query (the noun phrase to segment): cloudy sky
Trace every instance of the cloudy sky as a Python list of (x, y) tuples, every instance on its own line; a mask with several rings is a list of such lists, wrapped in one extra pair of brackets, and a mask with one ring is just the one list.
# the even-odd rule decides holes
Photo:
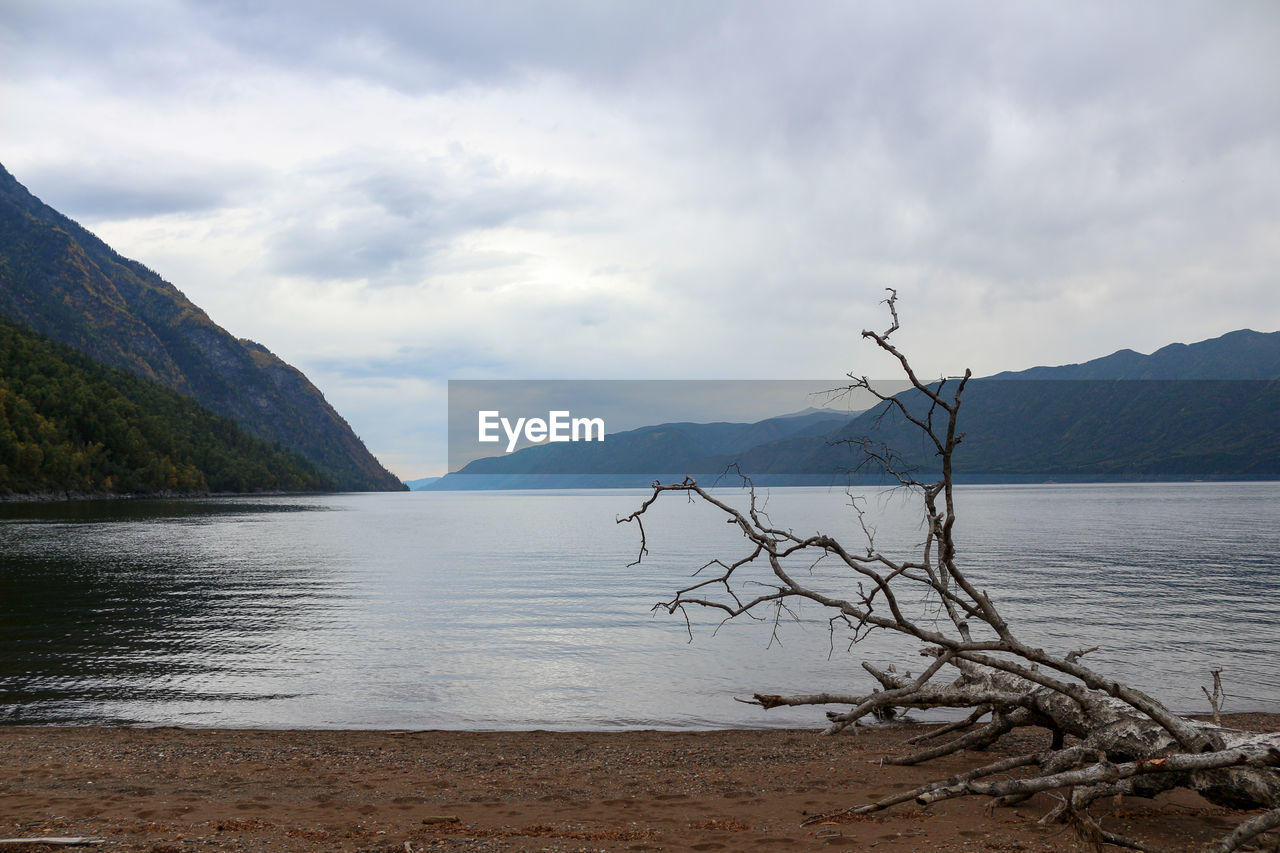
[(883, 288), (899, 289), (902, 344), (925, 374), (988, 373), (1206, 339), (1237, 328), (1280, 329), (1280, 5), (1273, 2), (704, 2), (293, 0), (88, 2), (0, 0), (0, 161), (35, 194), (173, 282), (233, 334), (260, 341), (307, 373), (390, 469), (406, 478), (442, 473), (447, 379), (678, 378), (789, 379), (892, 372), (857, 336), (862, 327), (884, 328)]

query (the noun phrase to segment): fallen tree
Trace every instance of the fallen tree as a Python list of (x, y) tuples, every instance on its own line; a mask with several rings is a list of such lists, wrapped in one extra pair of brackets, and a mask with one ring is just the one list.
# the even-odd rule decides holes
[[(1280, 733), (1250, 733), (1183, 718), (1152, 697), (1081, 663), (1092, 648), (1053, 653), (1020, 640), (991, 597), (972, 583), (956, 560), (955, 531), (957, 520), (951, 461), (963, 438), (958, 419), (969, 375), (925, 383), (890, 339), (899, 326), (894, 290), (886, 303), (893, 322), (886, 332), (862, 331), (862, 336), (896, 359), (913, 390), (892, 397), (878, 392), (867, 378), (850, 375), (850, 389), (867, 392), (880, 401), (882, 417), (905, 418), (935, 454), (939, 474), (928, 479), (907, 468), (893, 450), (866, 438), (852, 440), (868, 461), (921, 501), (924, 537), (917, 551), (901, 559), (881, 551), (855, 502), (866, 541), (851, 549), (826, 534), (801, 535), (773, 524), (745, 477), (748, 502), (741, 510), (689, 478), (679, 483), (654, 484), (651, 496), (619, 523), (635, 523), (640, 530), (639, 564), (649, 553), (643, 518), (656, 501), (672, 491), (714, 507), (745, 537), (744, 551), (733, 560), (714, 560), (699, 569), (694, 582), (654, 607), (674, 614), (698, 607), (722, 612), (726, 620), (771, 611), (775, 620), (802, 601), (824, 607), (833, 627), (848, 628), (853, 644), (877, 628), (923, 642), (926, 665), (917, 677), (862, 663), (880, 687), (865, 694), (755, 695), (752, 701), (763, 707), (837, 705), (847, 709), (828, 712), (828, 735), (871, 717), (883, 720), (911, 707), (969, 709), (967, 719), (933, 732), (932, 740), (963, 731), (953, 739), (886, 761), (910, 765), (967, 749), (982, 749), (1017, 727), (1037, 726), (1053, 732), (1049, 749), (1008, 758), (874, 803), (853, 805), (841, 813), (863, 814), (911, 801), (923, 805), (958, 796), (988, 796), (995, 806), (1013, 804), (1042, 791), (1058, 792), (1060, 804), (1042, 819), (1070, 822), (1085, 845), (1100, 850), (1104, 843), (1145, 850), (1141, 843), (1104, 831), (1088, 813), (1091, 802), (1117, 795), (1152, 796), (1178, 786), (1193, 789), (1218, 806), (1259, 811), (1206, 850), (1218, 853), (1235, 850), (1280, 824)], [(848, 576), (843, 591), (816, 580), (812, 568), (830, 560)]]

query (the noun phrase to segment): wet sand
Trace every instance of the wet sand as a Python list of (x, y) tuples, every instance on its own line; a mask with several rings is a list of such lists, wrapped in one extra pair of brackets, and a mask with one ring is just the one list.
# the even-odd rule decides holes
[[(1047, 795), (987, 814), (979, 797), (943, 802), (926, 809), (906, 804), (868, 817), (836, 819), (802, 827), (804, 819), (872, 800), (1048, 742), (1036, 730), (1014, 735), (984, 753), (968, 752), (918, 767), (881, 766), (881, 757), (913, 749), (902, 742), (921, 729), (895, 725), (825, 739), (810, 730), (750, 730), (703, 732), (426, 732), (0, 727), (0, 837), (89, 836), (107, 841), (94, 849), (165, 852), (201, 850), (293, 851), (546, 850), (767, 850), (843, 848), (878, 851), (1062, 851), (1074, 849), (1068, 830), (1035, 823), (1054, 803)], [(1125, 800), (1098, 810), (1105, 828), (1172, 850), (1196, 850), (1246, 816), (1215, 807), (1190, 792), (1178, 792), (1153, 801)], [(1280, 728), (1276, 715), (1236, 715), (1231, 724), (1262, 730)], [(54, 849), (34, 844), (1, 849)]]

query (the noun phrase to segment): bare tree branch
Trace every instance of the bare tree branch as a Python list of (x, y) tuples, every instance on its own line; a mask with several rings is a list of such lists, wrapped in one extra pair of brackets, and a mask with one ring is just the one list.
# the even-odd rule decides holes
[[(911, 387), (906, 393), (889, 396), (853, 374), (846, 392), (865, 391), (880, 402), (879, 418), (898, 417), (915, 428), (935, 455), (940, 476), (928, 482), (896, 452), (870, 436), (846, 439), (873, 466), (921, 502), (923, 541), (907, 559), (882, 551), (863, 507), (850, 497), (864, 543), (852, 549), (823, 533), (801, 536), (775, 524), (764, 510), (749, 479), (743, 476), (745, 507), (705, 489), (691, 478), (672, 484), (657, 484), (638, 510), (618, 522), (635, 522), (640, 532), (639, 564), (649, 553), (643, 517), (659, 498), (672, 491), (711, 507), (740, 532), (745, 543), (736, 557), (712, 560), (694, 572), (697, 579), (654, 608), (687, 616), (690, 606), (717, 611), (726, 619), (769, 617), (772, 642), (794, 603), (813, 602), (826, 610), (831, 631), (847, 627), (852, 647), (873, 631), (886, 631), (923, 644), (929, 665), (915, 678), (867, 664), (862, 665), (878, 686), (868, 691), (822, 691), (790, 696), (761, 693), (746, 701), (766, 709), (788, 706), (833, 705), (825, 732), (832, 735), (868, 717), (888, 719), (903, 709), (947, 707), (971, 712), (947, 731), (968, 728), (989, 712), (989, 723), (949, 741), (886, 761), (912, 765), (962, 750), (985, 747), (1016, 728), (1039, 725), (1053, 732), (1051, 749), (1002, 761), (870, 804), (850, 807), (842, 813), (864, 813), (911, 801), (926, 804), (957, 796), (986, 795), (998, 806), (1041, 792), (1062, 792), (1052, 818), (1066, 820), (1082, 841), (1146, 848), (1100, 828), (1088, 813), (1089, 804), (1110, 795), (1151, 796), (1174, 787), (1191, 787), (1212, 802), (1234, 808), (1269, 810), (1245, 822), (1210, 850), (1230, 851), (1280, 824), (1280, 733), (1257, 735), (1232, 730), (1216, 724), (1222, 693), (1217, 671), (1213, 695), (1206, 691), (1215, 714), (1215, 724), (1197, 723), (1178, 716), (1153, 697), (1081, 662), (1095, 647), (1056, 653), (1022, 641), (989, 595), (970, 580), (957, 558), (956, 531), (959, 520), (951, 462), (964, 437), (958, 420), (970, 374), (925, 383), (889, 338), (900, 328), (896, 291), (890, 288), (886, 304), (892, 320), (886, 332), (863, 331), (861, 336), (897, 360)], [(839, 568), (852, 588), (836, 593), (819, 585), (813, 571), (818, 565)], [(1015, 769), (1027, 775), (1016, 778), (990, 778)]]

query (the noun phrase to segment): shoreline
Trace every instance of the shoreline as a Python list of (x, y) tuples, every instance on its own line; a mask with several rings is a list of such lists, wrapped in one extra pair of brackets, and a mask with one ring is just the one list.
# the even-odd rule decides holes
[[(469, 735), (507, 734), (511, 735), (546, 734), (625, 735), (641, 732), (663, 734), (694, 734), (776, 732), (782, 731), (819, 733), (823, 727), (819, 716), (814, 716), (810, 727), (792, 722), (755, 725), (744, 724), (710, 727), (666, 726), (655, 723), (613, 728), (534, 726), (530, 727), (438, 726), (331, 726), (309, 725), (289, 726), (223, 724), (204, 725), (180, 722), (76, 721), (0, 721), (0, 730), (123, 730), (146, 731), (161, 729), (173, 731), (276, 734), (333, 733), (404, 735), (425, 733)], [(859, 723), (859, 732), (891, 730), (920, 732), (962, 719), (964, 714), (923, 718), (914, 711), (909, 715), (884, 724), (871, 720)], [(1251, 731), (1280, 731), (1280, 711), (1262, 710), (1232, 710), (1221, 714), (1222, 719), (1237, 721), (1231, 726)], [(1170, 709), (1175, 715), (1188, 719), (1209, 722), (1212, 715), (1200, 711), (1188, 712)]]
[[(589, 850), (757, 850), (769, 847), (844, 847), (882, 851), (1054, 851), (1072, 848), (1062, 826), (1041, 826), (1035, 821), (1055, 804), (1047, 795), (987, 814), (982, 797), (943, 801), (926, 809), (908, 804), (858, 818), (845, 817), (802, 827), (803, 819), (864, 803), (1048, 742), (1044, 730), (1016, 731), (985, 752), (968, 752), (911, 768), (879, 764), (883, 757), (912, 749), (903, 742), (929, 726), (876, 726), (826, 739), (812, 729), (533, 731), (219, 729), (11, 725), (0, 727), (0, 838), (79, 836), (105, 839), (102, 849), (162, 853), (199, 848), (254, 851)], [(1171, 851), (1199, 849), (1247, 816), (1210, 805), (1193, 793), (1178, 791), (1150, 801), (1131, 798), (1098, 810), (1107, 828)], [(1222, 722), (1239, 727), (1280, 729), (1280, 714), (1226, 714)]]
[[(429, 488), (375, 489), (351, 491), (294, 491), (272, 490), (240, 492), (186, 492), (168, 491), (143, 493), (83, 492), (58, 490), (34, 492), (0, 492), (0, 504), (48, 504), (83, 501), (178, 500), (229, 497), (296, 496), (315, 496), (349, 494), (392, 494), (424, 492), (461, 493), (516, 491), (524, 492), (581, 491), (603, 492), (650, 491), (651, 481), (636, 485), (608, 486), (575, 485), (557, 486), (537, 486)], [(1163, 477), (1099, 478), (1054, 478), (1029, 475), (1025, 477), (957, 477), (956, 486), (1086, 486), (1109, 485), (1246, 485), (1280, 483), (1280, 476), (1262, 475), (1247, 478), (1234, 476), (1190, 478), (1178, 476)], [(756, 483), (766, 488), (818, 488), (849, 485), (876, 488), (891, 485), (887, 483), (837, 483), (815, 481), (811, 483)]]
[[(230, 497), (297, 496), (313, 496), (345, 494), (337, 491), (283, 491), (279, 490), (244, 492), (160, 492), (138, 493), (90, 492), (50, 491), (0, 494), (0, 504), (52, 504), (83, 501), (104, 502), (119, 501), (178, 500)], [(407, 490), (386, 490), (398, 492)]]

